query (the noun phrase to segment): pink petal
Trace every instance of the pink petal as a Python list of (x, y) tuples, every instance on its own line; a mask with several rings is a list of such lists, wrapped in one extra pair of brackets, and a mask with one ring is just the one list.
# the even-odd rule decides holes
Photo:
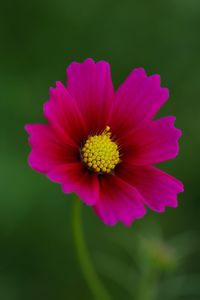
[(94, 209), (97, 214), (102, 220), (105, 224), (110, 225), (115, 225), (118, 221), (122, 222), (125, 226), (130, 226), (134, 220), (143, 217), (145, 213), (145, 209), (143, 204), (143, 200), (141, 196), (137, 191), (137, 190), (116, 176), (110, 175), (100, 178), (100, 190), (99, 201), (95, 204)]
[(47, 119), (59, 136), (61, 140), (67, 144), (72, 145), (78, 145), (82, 139), (86, 138), (87, 134), (87, 130), (85, 124), (85, 122), (82, 116), (75, 100), (71, 96), (61, 82), (56, 82), (56, 88), (50, 88), (50, 100), (44, 104), (44, 114)]
[(109, 124), (113, 129), (116, 136), (122, 131), (127, 132), (142, 125), (146, 122), (152, 119), (169, 97), (168, 89), (160, 87), (160, 75), (155, 75), (148, 77), (145, 72), (143, 68), (138, 68), (133, 71), (125, 81), (119, 88), (116, 93), (112, 117)]
[(176, 208), (178, 204), (177, 199), (177, 193), (183, 192), (184, 188), (182, 183), (180, 181), (166, 173), (154, 167), (150, 166), (135, 166), (128, 164), (121, 168), (119, 176), (125, 180), (135, 188), (137, 189), (142, 196), (146, 205), (152, 209), (158, 212), (163, 212), (166, 206)]
[(87, 59), (82, 63), (73, 62), (67, 69), (67, 88), (69, 92), (76, 101), (79, 108), (84, 118), (87, 123), (90, 133), (95, 133), (100, 131), (104, 129), (108, 125), (107, 121), (112, 107), (114, 92), (110, 71), (110, 67), (108, 63), (104, 61), (100, 61), (96, 63), (91, 59)]
[(177, 156), (179, 149), (178, 141), (181, 135), (181, 131), (174, 127), (175, 117), (169, 117), (165, 117), (155, 121), (151, 122), (145, 126), (133, 133), (122, 137), (121, 143), (124, 145), (123, 151), (124, 155), (124, 160), (130, 161), (134, 164), (141, 165), (153, 164), (157, 163), (174, 158)]
[(76, 193), (84, 203), (88, 205), (92, 205), (96, 203), (99, 195), (99, 185), (96, 173), (91, 173), (83, 167), (82, 162), (79, 163), (71, 163), (58, 166), (51, 170), (47, 175), (49, 179), (62, 185), (62, 189), (64, 193)]
[(39, 172), (46, 173), (53, 168), (58, 165), (63, 163), (70, 162), (76, 160), (76, 157), (78, 149), (74, 147), (68, 145), (64, 145), (58, 138), (55, 134), (53, 130), (49, 125), (43, 124), (35, 124), (33, 125), (26, 125), (25, 128), (29, 135), (29, 144), (31, 145), (32, 149), (31, 153), (30, 153), (28, 161), (30, 166), (34, 169)]

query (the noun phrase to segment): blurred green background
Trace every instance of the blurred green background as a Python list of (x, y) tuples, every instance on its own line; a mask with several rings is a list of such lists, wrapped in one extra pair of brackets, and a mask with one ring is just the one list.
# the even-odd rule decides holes
[(200, 162), (199, 156), (200, 136), (200, 0), (139, 1), (133, 0), (73, 0), (41, 1), (9, 0), (1, 1), (0, 10), (0, 113), (0, 169), (0, 299), (5, 300), (46, 300), (83, 299), (88, 300), (92, 298), (80, 271), (75, 252), (71, 230), (71, 217), (72, 199), (61, 192), (60, 186), (53, 184), (42, 175), (35, 172), (27, 166), (27, 157), (29, 150), (26, 134), (23, 127), (25, 123), (37, 123), (44, 122), (42, 115), (42, 105), (48, 98), (48, 88), (55, 85), (56, 79), (65, 82), (65, 67), (73, 61), (81, 61), (88, 57), (107, 60), (111, 64), (113, 80), (116, 88), (134, 67), (143, 66), (149, 74), (158, 73), (162, 76), (163, 86), (169, 87), (171, 92), (170, 100), (161, 111), (159, 115), (177, 115), (176, 126), (183, 130), (183, 136), (180, 142), (180, 155), (175, 161), (162, 164), (162, 168), (185, 182), (185, 193), (181, 195), (178, 209), (169, 209), (161, 215), (151, 212), (143, 219), (134, 223), (131, 229), (127, 229), (120, 225), (110, 228), (103, 225), (88, 207), (84, 207), (83, 214), (85, 234), (93, 262), (102, 280), (114, 299), (154, 300), (159, 299), (200, 299), (200, 256), (199, 227), (200, 204), (199, 200)]

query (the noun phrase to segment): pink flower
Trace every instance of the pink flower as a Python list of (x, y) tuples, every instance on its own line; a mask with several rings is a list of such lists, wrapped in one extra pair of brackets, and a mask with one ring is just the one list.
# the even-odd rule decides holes
[(44, 104), (44, 114), (48, 122), (47, 124), (26, 125), (26, 131), (30, 134), (29, 141), (32, 148), (29, 158), (29, 165), (37, 171), (43, 173), (51, 180), (61, 184), (64, 193), (76, 193), (85, 204), (92, 206), (97, 215), (108, 225), (114, 225), (119, 221), (128, 226), (136, 219), (143, 217), (148, 207), (157, 212), (163, 212), (166, 206), (177, 207), (177, 194), (183, 191), (183, 184), (178, 180), (151, 165), (175, 158), (178, 153), (178, 140), (181, 135), (181, 131), (174, 127), (175, 117), (169, 116), (154, 120), (156, 114), (167, 100), (169, 96), (168, 89), (160, 87), (160, 75), (147, 76), (143, 68), (134, 69), (115, 93), (112, 82), (109, 64), (104, 61), (95, 62), (90, 58), (81, 63), (72, 63), (67, 69), (67, 84), (66, 88), (61, 82), (56, 82), (56, 88), (50, 88), (50, 100)]

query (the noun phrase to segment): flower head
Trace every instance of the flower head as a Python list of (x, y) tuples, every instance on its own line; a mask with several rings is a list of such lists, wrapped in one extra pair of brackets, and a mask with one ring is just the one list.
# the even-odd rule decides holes
[(26, 125), (26, 130), (29, 134), (29, 142), (32, 148), (29, 158), (29, 165), (35, 170), (44, 174), (51, 180), (61, 184), (64, 193), (76, 193), (85, 204), (91, 205), (99, 217), (108, 225), (114, 225), (119, 221), (128, 226), (132, 224), (133, 220), (143, 217), (148, 207), (158, 212), (163, 212), (166, 206), (177, 207), (177, 194), (183, 191), (182, 182), (151, 165), (174, 158), (178, 153), (178, 140), (182, 132), (174, 127), (175, 117), (169, 116), (154, 120), (156, 114), (168, 98), (168, 89), (160, 87), (160, 79), (159, 75), (147, 76), (143, 68), (135, 69), (115, 93), (112, 83), (109, 64), (103, 61), (95, 63), (92, 59), (88, 59), (81, 63), (72, 63), (67, 69), (67, 86), (57, 81), (56, 88), (50, 88), (50, 100), (44, 104), (44, 115), (48, 122), (44, 124)]

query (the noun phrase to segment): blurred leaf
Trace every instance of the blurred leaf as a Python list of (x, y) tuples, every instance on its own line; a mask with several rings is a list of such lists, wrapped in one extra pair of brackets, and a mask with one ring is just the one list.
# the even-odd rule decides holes
[(169, 244), (175, 248), (179, 259), (183, 259), (188, 256), (199, 250), (198, 235), (194, 232), (184, 232), (174, 237), (169, 240)]
[(133, 267), (126, 264), (118, 259), (106, 254), (101, 253), (97, 253), (95, 257), (96, 257), (96, 264), (97, 268), (101, 274), (108, 278), (109, 278), (115, 282), (130, 294), (134, 295), (136, 287), (137, 287), (137, 282), (138, 274), (134, 271)]
[(163, 281), (160, 286), (160, 297), (162, 294), (162, 298), (167, 300), (176, 299), (188, 296), (189, 297), (193, 295), (196, 296), (196, 295), (200, 296), (200, 274), (191, 274), (187, 275), (180, 275), (175, 277), (169, 278)]

